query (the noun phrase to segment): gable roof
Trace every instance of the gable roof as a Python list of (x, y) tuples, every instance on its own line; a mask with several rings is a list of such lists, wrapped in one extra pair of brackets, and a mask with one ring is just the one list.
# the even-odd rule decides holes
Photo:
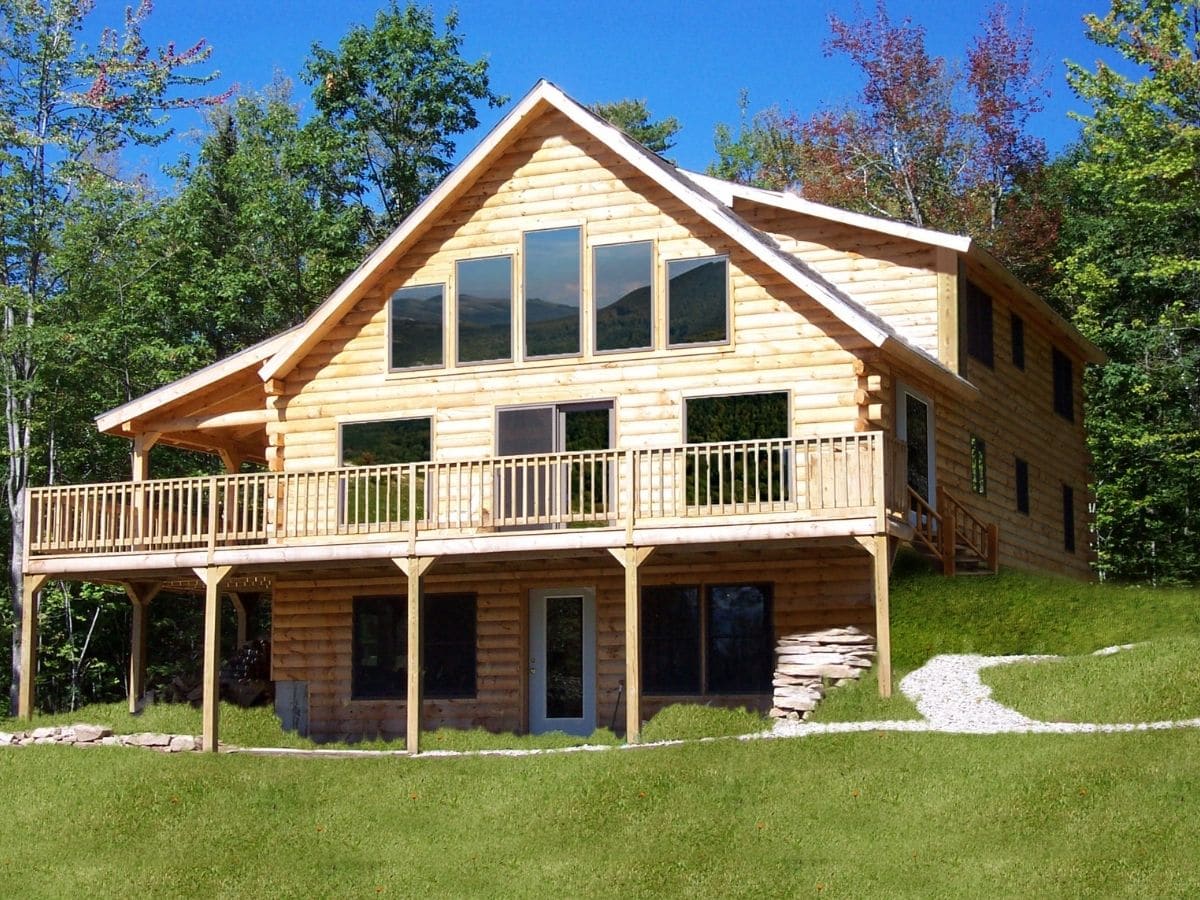
[(802, 261), (780, 249), (771, 238), (746, 223), (704, 183), (683, 173), (565, 94), (560, 88), (544, 80), (538, 82), (422, 203), (367, 258), (264, 363), (258, 373), (263, 380), (285, 377), (432, 222), (442, 210), (455, 201), (503, 150), (514, 142), (527, 124), (549, 108), (555, 110), (678, 200), (734, 242), (810, 297), (873, 346), (888, 349), (923, 370), (973, 392), (973, 388), (934, 357), (907, 342), (890, 324), (842, 291)]

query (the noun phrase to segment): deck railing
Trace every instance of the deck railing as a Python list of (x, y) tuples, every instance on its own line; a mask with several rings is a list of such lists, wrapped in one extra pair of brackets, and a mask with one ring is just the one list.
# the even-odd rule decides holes
[(624, 450), (604, 450), (345, 468), (308, 472), (259, 473), (121, 483), (34, 488), (27, 491), (27, 552), (31, 555), (114, 553), (281, 544), (377, 534), (405, 537), (433, 533), (448, 536), (510, 530), (699, 524), (749, 516), (823, 518), (875, 515), (893, 504), (885, 493), (885, 480), (895, 480), (895, 449), (877, 432)]

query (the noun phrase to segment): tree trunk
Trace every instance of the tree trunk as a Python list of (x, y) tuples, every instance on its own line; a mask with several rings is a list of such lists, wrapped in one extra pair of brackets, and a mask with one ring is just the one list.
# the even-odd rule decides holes
[(12, 673), (9, 702), (10, 713), (16, 716), (20, 681), (22, 677), (35, 677), (35, 673), (22, 673), (20, 665), (21, 655), (21, 625), (24, 613), (23, 604), (23, 546), (25, 509), (22, 494), (11, 508), (10, 588), (13, 610), (12, 655), (11, 661)]

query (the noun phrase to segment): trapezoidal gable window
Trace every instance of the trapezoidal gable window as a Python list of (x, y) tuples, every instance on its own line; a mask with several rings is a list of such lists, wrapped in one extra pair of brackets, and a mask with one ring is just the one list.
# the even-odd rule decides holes
[(653, 347), (653, 276), (654, 266), (652, 241), (597, 246), (593, 248), (593, 292), (594, 348), (597, 353), (649, 349)]
[[(356, 597), (353, 602), (351, 699), (405, 699), (407, 687), (407, 602), (405, 597)], [(424, 648), (423, 694), (431, 698), (472, 698), (476, 696), (476, 628), (477, 602), (474, 594), (430, 595), (423, 598), (421, 619)]]
[(402, 287), (393, 293), (389, 305), (389, 370), (439, 367), (444, 364), (444, 284)]
[(523, 261), (525, 352), (526, 358), (578, 355), (581, 351), (581, 227), (568, 227), (524, 233)]
[(455, 305), (457, 329), (457, 363), (464, 365), (512, 361), (512, 256), (499, 256), (485, 258), (459, 260), (456, 264)]
[(769, 692), (773, 669), (772, 586), (768, 584), (709, 585), (702, 592), (699, 586), (667, 586), (643, 588), (641, 608), (642, 634), (642, 689), (646, 694), (681, 695), (749, 694)]
[(994, 367), (994, 338), (993, 305), (992, 297), (973, 282), (967, 281), (966, 292), (967, 347), (969, 356), (990, 368)]
[(668, 341), (671, 346), (727, 343), (729, 339), (729, 283), (727, 258), (722, 256), (667, 260), (667, 303)]

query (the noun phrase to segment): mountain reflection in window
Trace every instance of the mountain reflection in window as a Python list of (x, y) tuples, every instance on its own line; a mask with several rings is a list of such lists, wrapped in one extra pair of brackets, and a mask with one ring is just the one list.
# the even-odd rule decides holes
[(667, 263), (669, 344), (674, 345), (727, 342), (728, 338), (728, 289), (727, 260), (723, 257), (709, 257), (697, 259), (672, 260)]
[(581, 230), (578, 226), (525, 233), (524, 239), (524, 298), (526, 357), (579, 354), (580, 350), (580, 298)]
[(444, 293), (442, 284), (400, 288), (392, 295), (390, 306), (390, 369), (438, 366), (443, 365), (443, 329)]
[(653, 344), (652, 325), (653, 320), (652, 309), (653, 247), (649, 241), (595, 247), (594, 252), (595, 348), (599, 352), (650, 348)]
[(458, 261), (456, 266), (457, 288), (458, 362), (464, 364), (487, 362), (502, 362), (511, 360), (512, 308), (512, 258), (506, 256)]

